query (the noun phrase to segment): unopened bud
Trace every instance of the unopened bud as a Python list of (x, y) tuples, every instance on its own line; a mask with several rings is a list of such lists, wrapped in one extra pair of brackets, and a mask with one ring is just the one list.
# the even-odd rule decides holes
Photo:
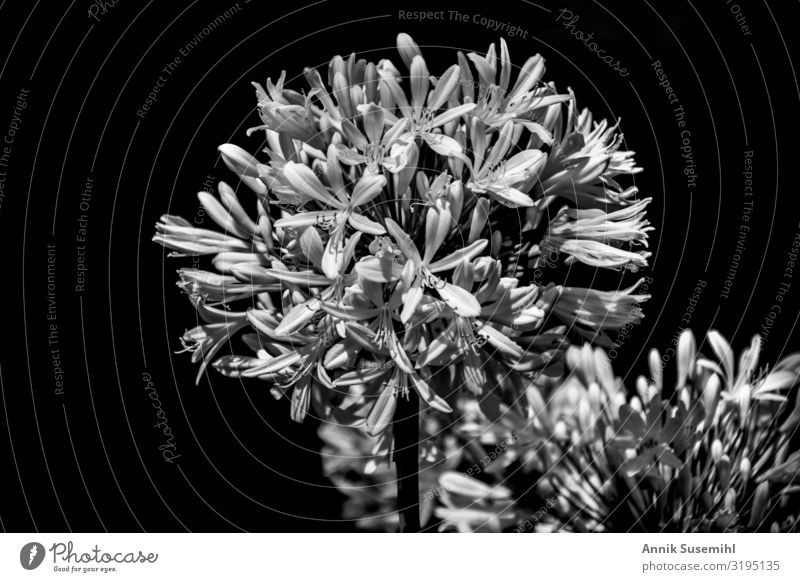
[(736, 508), (736, 492), (733, 488), (727, 489), (724, 499), (724, 505), (726, 510), (733, 512), (735, 512)]
[(717, 374), (713, 374), (707, 379), (703, 388), (703, 401), (707, 422), (707, 426), (711, 426), (713, 422), (719, 400), (720, 384), (720, 379)]
[(717, 476), (720, 486), (722, 490), (726, 489), (730, 484), (731, 468), (730, 458), (726, 455), (723, 454), (716, 466)]
[(754, 498), (751, 507), (751, 512), (748, 527), (752, 528), (757, 527), (761, 522), (765, 514), (768, 507), (769, 495), (769, 483), (765, 480), (757, 488), (754, 494)]
[(750, 478), (752, 469), (752, 465), (748, 457), (745, 457), (741, 460), (739, 468), (740, 474), (742, 478), (743, 484), (746, 485)]
[(241, 176), (244, 175), (255, 178), (259, 177), (257, 166), (258, 161), (242, 148), (233, 144), (224, 144), (217, 147), (224, 162), (232, 171)]
[(650, 395), (649, 392), (649, 384), (646, 378), (641, 375), (637, 377), (636, 384), (636, 389), (639, 396), (645, 403), (649, 402)]
[(663, 370), (661, 358), (659, 351), (654, 348), (649, 351), (649, 366), (652, 379), (659, 393), (663, 388)]
[(689, 377), (693, 367), (696, 354), (696, 342), (693, 333), (688, 329), (683, 331), (679, 338), (677, 351), (678, 369), (678, 374), (677, 387), (683, 387)]
[(643, 412), (643, 408), (641, 400), (637, 397), (635, 396), (631, 399), (630, 403), (630, 407), (635, 411), (639, 413)]
[(712, 458), (715, 462), (719, 462), (723, 454), (723, 445), (719, 439), (715, 439), (712, 444), (711, 449), (711, 454)]

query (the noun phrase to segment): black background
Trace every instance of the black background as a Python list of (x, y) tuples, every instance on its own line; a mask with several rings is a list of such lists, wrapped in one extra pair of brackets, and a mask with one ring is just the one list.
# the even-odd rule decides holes
[[(89, 0), (66, 3), (5, 2), (0, 9), (0, 40), (3, 58), (0, 133), (8, 129), (19, 90), (30, 90), (8, 165), (0, 221), (4, 249), (0, 439), (0, 528), (9, 531), (223, 531), (350, 530), (353, 524), (337, 521), (343, 497), (322, 477), (315, 423), (296, 425), (289, 420), (287, 402), (275, 402), (264, 385), (207, 376), (194, 386), (195, 367), (186, 355), (175, 356), (181, 332), (195, 324), (195, 312), (173, 283), (178, 262), (150, 241), (158, 215), (168, 212), (194, 219), (199, 208), (195, 195), (208, 177), (233, 182), (217, 155), (216, 145), (231, 141), (255, 153), (260, 143), (243, 132), (258, 122), (252, 81), (275, 80), (284, 68), (291, 88), (305, 88), (301, 69), (312, 64), (324, 71), (331, 56), (356, 51), (371, 60), (389, 58), (401, 65), (394, 47), (397, 32), (409, 32), (422, 47), (434, 75), (451, 63), (455, 50), (484, 52), (500, 35), (475, 22), (403, 20), (398, 10), (456, 10), (518, 25), (529, 34), (507, 40), (516, 66), (538, 51), (548, 59), (547, 80), (576, 91), (579, 105), (591, 107), (596, 117), (621, 118), (626, 142), (646, 171), (635, 178), (642, 194), (652, 196), (652, 295), (644, 323), (619, 347), (614, 369), (632, 385), (635, 375), (646, 372), (646, 348), (666, 350), (679, 327), (698, 279), (707, 282), (690, 322), (699, 337), (712, 327), (729, 337), (738, 353), (762, 327), (781, 282), (791, 242), (798, 230), (796, 160), (798, 84), (789, 55), (796, 57), (797, 2), (737, 2), (752, 35), (744, 36), (726, 1), (491, 2), (474, 9), (442, 2), (361, 3), (332, 1), (292, 5), (251, 0), (195, 46), (167, 79), (157, 102), (142, 120), (136, 115), (163, 69), (209, 23), (235, 4), (227, 1), (120, 1), (92, 20)], [(794, 281), (766, 338), (764, 362), (797, 348), (798, 281)], [(665, 93), (650, 64), (659, 59), (685, 110), (698, 176), (693, 192), (685, 186), (680, 134)], [(754, 204), (744, 250), (728, 299), (719, 297), (735, 250), (744, 200), (743, 151), (754, 150)], [(48, 335), (47, 244), (56, 244), (56, 322), (65, 393), (56, 395)], [(562, 7), (580, 16), (575, 29), (594, 33), (598, 45), (622, 61), (631, 74), (621, 78), (555, 20)], [(153, 379), (181, 456), (172, 464), (163, 462), (153, 406), (145, 391), (144, 372)], [(88, 225), (86, 290), (75, 292), (80, 198), (87, 176), (93, 179)], [(577, 272), (569, 279), (612, 288), (634, 281), (637, 277)]]

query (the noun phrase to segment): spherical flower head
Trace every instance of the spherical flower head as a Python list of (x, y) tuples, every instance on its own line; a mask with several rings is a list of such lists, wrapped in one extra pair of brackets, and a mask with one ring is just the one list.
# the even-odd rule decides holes
[(270, 383), (274, 394), (291, 398), (291, 417), (301, 422), (311, 406), (322, 419), (363, 426), (372, 436), (387, 433), (399, 399), (415, 391), (426, 408), (449, 414), (462, 387), (475, 396), (514, 385), (556, 363), (574, 336), (611, 345), (606, 332), (638, 321), (647, 295), (635, 293), (637, 287), (607, 291), (531, 281), (530, 272), (547, 261), (593, 268), (636, 271), (648, 266), (646, 200), (638, 200), (636, 188), (618, 183), (638, 171), (615, 125), (594, 121), (589, 111), (576, 109), (575, 97), (543, 81), (544, 59), (536, 54), (515, 71), (504, 39), (483, 54), (457, 52), (454, 64), (436, 76), (411, 36), (400, 34), (396, 43), (403, 64), (336, 56), (330, 61), (326, 82), (316, 69), (305, 69), (306, 91), (285, 87), (285, 71), (275, 83), (255, 84), (260, 124), (247, 132), (263, 136), (265, 147), (256, 156), (230, 143), (218, 148), (223, 161), (253, 193), (254, 212), (247, 211), (238, 190), (220, 183), (219, 198), (201, 192), (200, 204), (223, 231), (198, 228), (182, 218), (165, 215), (158, 224), (154, 239), (180, 256), (209, 256), (212, 270), (181, 268), (179, 284), (208, 322), (186, 333), (183, 341), (205, 368), (224, 341), (248, 326), (244, 341), (256, 354), (219, 357), (213, 367), (227, 376), (260, 378)]

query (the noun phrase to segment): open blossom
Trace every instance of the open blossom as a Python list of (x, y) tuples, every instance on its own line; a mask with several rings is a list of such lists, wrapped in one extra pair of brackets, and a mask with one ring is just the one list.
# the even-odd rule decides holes
[(635, 187), (619, 185), (618, 178), (639, 172), (617, 131), (618, 123), (594, 122), (588, 110), (577, 112), (574, 96), (543, 82), (544, 59), (536, 54), (515, 75), (505, 40), (482, 55), (470, 53), (439, 74), (430, 70), (419, 46), (405, 33), (396, 40), (402, 63), (399, 69), (387, 58), (375, 64), (353, 55), (331, 59), (326, 82), (316, 69), (305, 69), (306, 91), (285, 86), (286, 74), (255, 87), (260, 124), (247, 132), (261, 135), (266, 147), (255, 154), (229, 143), (219, 147), (223, 162), (240, 178), (242, 189), (220, 184), (218, 197), (201, 192), (200, 203), (221, 230), (200, 229), (178, 216), (162, 216), (153, 239), (180, 257), (203, 257), (200, 265), (179, 270), (179, 287), (191, 298), (206, 323), (187, 332), (182, 341), (205, 370), (222, 345), (239, 333), (250, 355), (225, 355), (213, 363), (222, 375), (264, 379), (276, 396), (290, 398), (292, 419), (300, 421), (313, 409), (319, 417), (366, 428), (370, 435), (386, 435), (399, 400), (414, 391), (429, 414), (450, 414), (463, 389), (474, 397), (507, 390), (526, 392), (524, 379), (556, 365), (572, 339), (585, 337), (610, 346), (606, 332), (639, 321), (646, 296), (635, 289), (599, 290), (532, 281), (524, 270), (544, 253), (591, 268), (638, 270), (648, 265), (646, 199), (639, 201)]

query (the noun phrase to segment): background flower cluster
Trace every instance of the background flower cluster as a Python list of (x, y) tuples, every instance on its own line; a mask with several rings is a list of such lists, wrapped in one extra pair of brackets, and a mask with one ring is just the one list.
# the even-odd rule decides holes
[[(705, 345), (708, 355), (698, 352), (694, 335), (686, 330), (679, 339), (676, 370), (664, 370), (658, 350), (650, 351), (650, 378), (638, 377), (634, 391), (628, 389), (614, 373), (604, 349), (586, 346), (569, 349), (563, 377), (526, 385), (523, 397), (507, 406), (490, 397), (461, 396), (455, 421), (432, 417), (420, 424), (422, 517), (428, 528), (461, 531), (549, 532), (553, 531), (678, 532), (797, 531), (800, 521), (800, 449), (796, 432), (800, 424), (800, 395), (791, 407), (787, 394), (798, 384), (800, 354), (789, 355), (771, 368), (759, 368), (760, 336), (736, 359), (728, 342), (716, 331), (709, 332)], [(375, 455), (373, 439), (358, 429), (326, 426), (319, 431), (327, 446), (323, 451), (326, 473), (349, 498), (344, 514), (365, 530), (395, 531), (397, 522), (393, 495), (394, 469)]]

